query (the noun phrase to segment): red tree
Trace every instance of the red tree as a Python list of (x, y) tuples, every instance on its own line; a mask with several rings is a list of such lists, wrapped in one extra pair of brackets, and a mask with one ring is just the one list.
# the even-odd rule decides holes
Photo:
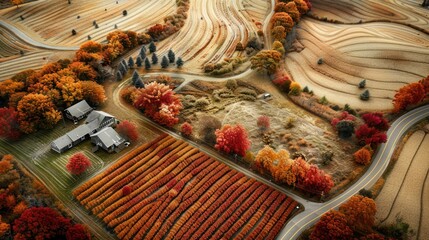
[(162, 35), (165, 30), (166, 32), (166, 26), (161, 24), (156, 24), (154, 25), (148, 29), (148, 33), (152, 38), (157, 39)]
[(15, 109), (11, 108), (0, 108), (0, 138), (5, 138), (9, 140), (18, 140), (21, 135), (21, 133), (19, 127), (18, 117), (18, 113)]
[(337, 117), (332, 119), (331, 121), (331, 125), (335, 128), (336, 128), (336, 125), (341, 121), (345, 120), (350, 121), (354, 121), (355, 119), (355, 117), (347, 112), (348, 111), (344, 111), (340, 114), (341, 115)]
[(290, 89), (290, 86), (292, 82), (288, 76), (281, 76), (279, 77), (278, 77), (272, 81), (275, 85), (279, 86), (281, 90), (288, 93)]
[(370, 127), (366, 124), (362, 124), (356, 131), (355, 134), (358, 139), (366, 144), (375, 145), (382, 143), (385, 143), (387, 140), (387, 135), (383, 132), (381, 132), (374, 127)]
[(304, 189), (312, 193), (322, 193), (327, 194), (334, 185), (333, 181), (330, 175), (324, 173), (324, 171), (319, 169), (316, 165), (310, 165), (310, 166), (304, 178), (303, 185)]
[(386, 238), (382, 235), (376, 233), (373, 233), (369, 234), (360, 238), (360, 240), (385, 240)]
[(310, 240), (318, 240), (347, 239), (352, 239), (353, 232), (347, 224), (347, 220), (344, 214), (340, 212), (335, 210), (331, 210), (323, 215), (316, 225), (310, 236)]
[(138, 94), (134, 102), (134, 106), (139, 109), (144, 110), (144, 114), (151, 118), (162, 125), (171, 126), (175, 125), (179, 120), (177, 117), (182, 109), (182, 105), (178, 96), (167, 86), (156, 82), (151, 83), (146, 85), (145, 88), (139, 90)]
[(82, 153), (77, 153), (72, 156), (71, 156), (67, 165), (66, 166), (67, 169), (70, 173), (75, 175), (79, 175), (86, 171), (87, 168), (91, 166), (91, 163), (88, 157), (87, 157)]
[(216, 143), (215, 148), (219, 150), (223, 151), (227, 153), (235, 153), (241, 156), (245, 156), (246, 152), (250, 147), (251, 144), (248, 138), (246, 130), (243, 126), (238, 124), (234, 126), (229, 125), (225, 125), (220, 129), (216, 130), (215, 135), (216, 133)]
[(376, 112), (374, 113), (367, 113), (362, 115), (362, 118), (369, 127), (374, 127), (379, 130), (382, 131), (387, 131), (389, 128), (389, 124), (387, 120), (387, 119), (384, 118), (382, 113)]
[(13, 229), (15, 233), (14, 240), (41, 239), (63, 239), (67, 229), (71, 226), (70, 219), (62, 217), (59, 213), (52, 209), (47, 207), (34, 207), (28, 209), (23, 212), (19, 218), (14, 221)]
[(81, 224), (76, 224), (70, 227), (69, 227), (66, 233), (66, 240), (89, 240), (91, 239), (91, 235), (85, 226)]
[(187, 122), (186, 122), (182, 124), (181, 127), (181, 132), (184, 136), (188, 136), (192, 135), (193, 128), (191, 124)]
[(117, 127), (116, 129), (120, 134), (129, 139), (129, 140), (134, 142), (135, 141), (139, 138), (139, 133), (135, 124), (127, 120), (123, 120), (125, 121), (120, 122)]
[(269, 129), (270, 127), (270, 118), (267, 116), (264, 115), (260, 116), (257, 120), (257, 126), (261, 129)]
[(394, 108), (394, 112), (398, 112), (402, 110), (406, 109), (407, 106), (412, 104), (416, 104), (422, 101), (425, 97), (426, 96), (425, 87), (421, 82), (414, 82), (416, 83), (411, 83), (402, 87), (398, 91), (395, 95), (393, 100)]

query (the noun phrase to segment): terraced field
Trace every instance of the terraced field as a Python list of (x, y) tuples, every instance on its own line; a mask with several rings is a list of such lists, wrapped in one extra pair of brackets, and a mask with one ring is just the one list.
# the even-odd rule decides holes
[[(184, 142), (167, 135), (163, 135), (153, 141), (142, 145), (123, 157), (102, 173), (96, 176), (73, 191), (73, 195), (85, 206), (112, 228), (120, 239), (260, 239), (274, 239), (278, 234), (298, 205), (296, 201), (279, 192), (244, 175), (215, 160)], [(127, 195), (125, 186), (131, 190)]]
[[(304, 18), (297, 30), (297, 36), (299, 43), (303, 47), (302, 51), (289, 53), (286, 58), (287, 69), (300, 84), (314, 90), (315, 94), (321, 97), (326, 96), (329, 101), (342, 105), (348, 103), (353, 107), (371, 110), (384, 110), (393, 108), (391, 101), (397, 89), (407, 83), (418, 81), (428, 75), (429, 53), (429, 39), (427, 35), (410, 27), (399, 24), (379, 22), (351, 25), (335, 24)], [(362, 79), (366, 79), (371, 98), (366, 102), (360, 100), (359, 96), (363, 91), (356, 86)], [(323, 58), (323, 64), (317, 64), (319, 58)]]
[(158, 45), (158, 52), (160, 56), (165, 55), (168, 50), (171, 49), (186, 62), (184, 70), (189, 73), (201, 73), (203, 66), (207, 63), (217, 63), (228, 57), (238, 56), (242, 53), (235, 52), (235, 47), (238, 42), (242, 42), (245, 45), (250, 38), (257, 36), (257, 32), (260, 28), (260, 24), (268, 14), (270, 7), (269, 1), (259, 0), (232, 0), (209, 1), (191, 0), (188, 19), (183, 28), (177, 33), (162, 42)]
[[(55, 61), (61, 58), (72, 57), (74, 53), (66, 51), (60, 51), (56, 52), (48, 50), (42, 49), (37, 48), (29, 45), (8, 30), (0, 26), (0, 81), (4, 80), (9, 78), (15, 74), (24, 70), (31, 69), (37, 69), (41, 68), (44, 64), (50, 61)], [(21, 50), (24, 54), (23, 57), (20, 53)]]
[[(119, 29), (140, 32), (144, 31), (147, 27), (157, 23), (161, 23), (165, 17), (175, 12), (176, 7), (175, 0), (157, 0), (155, 5), (149, 0), (111, 1), (95, 0), (91, 1), (79, 0), (71, 0), (71, 5), (64, 1), (45, 1), (34, 2), (21, 6), (19, 9), (11, 8), (0, 10), (0, 19), (5, 20), (24, 30), (35, 38), (40, 40), (47, 44), (61, 46), (77, 46), (86, 41), (89, 34), (94, 41), (103, 41), (108, 33), (114, 30), (115, 23)], [(72, 29), (77, 30), (77, 35), (73, 36), (71, 34)], [(94, 19), (100, 28), (95, 28), (93, 24)], [(123, 10), (127, 11), (127, 16), (122, 15)], [(24, 20), (20, 20), (20, 16), (24, 16)]]
[(429, 232), (427, 228), (429, 212), (429, 203), (428, 205), (429, 195), (428, 187), (429, 181), (429, 164), (427, 160), (429, 153), (429, 135), (424, 130), (419, 130), (410, 137), (404, 147), (391, 173), (386, 181), (385, 185), (376, 200), (378, 210), (376, 218), (379, 223), (391, 223), (395, 221), (397, 215), (401, 216), (417, 234), (411, 239), (427, 239)]
[(362, 20), (363, 22), (372, 21), (392, 21), (405, 24), (410, 24), (429, 31), (429, 21), (427, 9), (421, 7), (422, 0), (386, 0), (382, 1), (376, 0), (369, 0), (365, 1), (357, 0), (312, 0), (313, 7), (312, 14), (321, 17), (327, 17), (327, 19), (337, 20), (346, 23), (356, 23)]

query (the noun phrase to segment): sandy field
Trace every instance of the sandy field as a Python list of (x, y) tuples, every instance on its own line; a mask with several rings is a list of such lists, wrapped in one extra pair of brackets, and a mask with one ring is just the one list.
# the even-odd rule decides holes
[(347, 23), (357, 23), (362, 20), (363, 22), (372, 21), (383, 21), (387, 20), (405, 24), (411, 24), (417, 27), (429, 30), (429, 14), (427, 10), (421, 7), (422, 0), (386, 0), (382, 1), (378, 0), (368, 0), (364, 1), (360, 0), (312, 0), (313, 7), (312, 14), (316, 16), (325, 17), (328, 19), (336, 20)]
[[(22, 5), (18, 10), (14, 7), (6, 9), (0, 10), (0, 19), (12, 24), (42, 41), (47, 44), (62, 46), (77, 46), (86, 41), (89, 34), (94, 41), (103, 41), (108, 33), (114, 30), (115, 23), (120, 30), (132, 30), (138, 32), (142, 32), (148, 27), (156, 23), (161, 23), (165, 17), (175, 12), (176, 7), (175, 0), (157, 0), (155, 4), (151, 3), (152, 0), (105, 1), (101, 0), (86, 1), (84, 0), (71, 0), (71, 5), (63, 0), (42, 0)], [(72, 37), (71, 33), (72, 29), (77, 30), (77, 35)], [(100, 28), (95, 28), (93, 24), (94, 19)], [(128, 12), (127, 16), (123, 16), (122, 12), (124, 9)], [(20, 16), (24, 16), (24, 20), (20, 20)]]
[[(370, 23), (350, 25), (328, 23), (308, 18), (304, 18), (297, 29), (297, 41), (294, 45), (303, 51), (289, 53), (286, 57), (286, 69), (290, 72), (294, 79), (302, 85), (314, 90), (315, 94), (321, 97), (325, 96), (330, 102), (342, 105), (348, 103), (355, 108), (371, 110), (385, 110), (394, 108), (391, 102), (397, 89), (408, 83), (417, 81), (428, 75), (429, 53), (429, 37), (423, 33), (414, 29), (400, 24), (390, 23)], [(360, 100), (359, 96), (364, 90), (357, 88), (358, 83), (365, 78), (371, 98), (367, 102)], [(323, 58), (323, 64), (317, 64), (319, 58)]]
[(412, 239), (427, 239), (428, 234), (427, 225), (427, 220), (429, 216), (428, 205), (428, 199), (427, 180), (427, 175), (429, 171), (429, 162), (426, 160), (429, 155), (429, 135), (422, 130), (419, 130), (412, 135), (406, 143), (400, 155), (398, 160), (386, 181), (384, 186), (376, 200), (378, 210), (376, 217), (376, 222), (381, 224), (394, 222), (397, 216), (401, 216), (417, 234)]
[[(56, 61), (62, 58), (69, 58), (73, 57), (74, 53), (67, 51), (52, 51), (44, 49), (40, 49), (29, 45), (17, 37), (12, 33), (4, 28), (0, 27), (0, 81), (6, 80), (14, 75), (19, 72), (29, 69), (39, 69), (45, 64), (52, 61)], [(24, 55), (25, 56), (21, 56), (20, 51), (23, 51)]]

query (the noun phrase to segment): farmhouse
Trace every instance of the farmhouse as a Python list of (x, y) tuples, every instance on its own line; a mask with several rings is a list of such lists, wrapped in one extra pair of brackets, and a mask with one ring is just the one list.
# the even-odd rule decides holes
[(90, 113), (93, 109), (85, 100), (83, 100), (66, 109), (65, 110), (66, 117), (76, 122), (82, 119)]
[(114, 151), (117, 152), (121, 151), (124, 147), (128, 144), (125, 139), (118, 134), (112, 127), (107, 127), (94, 134), (90, 135), (91, 139), (91, 141), (95, 146), (92, 151), (97, 151), (100, 147), (106, 151), (110, 153)]
[(86, 139), (90, 137), (90, 135), (100, 131), (104, 128), (114, 125), (117, 121), (114, 116), (111, 115), (102, 111), (92, 111), (88, 116), (85, 123), (74, 129), (62, 136), (58, 138), (51, 143), (51, 149), (59, 153), (65, 152), (67, 150), (75, 146)]

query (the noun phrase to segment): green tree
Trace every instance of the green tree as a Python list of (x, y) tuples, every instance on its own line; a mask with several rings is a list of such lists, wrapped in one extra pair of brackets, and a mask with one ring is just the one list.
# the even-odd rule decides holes
[(143, 61), (141, 57), (142, 56), (138, 56), (136, 60), (136, 65), (139, 67), (141, 67), (143, 63)]
[(145, 69), (147, 70), (151, 68), (151, 64), (148, 58), (146, 58), (145, 61)]
[(167, 68), (169, 65), (169, 61), (166, 56), (163, 56), (161, 63), (161, 67), (163, 68)]
[(182, 59), (182, 58), (179, 57), (176, 62), (177, 67), (180, 68), (183, 66), (184, 62)]
[(170, 49), (168, 52), (168, 58), (170, 63), (174, 63), (175, 61), (175, 56), (174, 52)]
[(157, 49), (156, 46), (153, 41), (151, 43), (150, 41), (149, 47), (149, 51), (150, 53), (154, 53)]
[(157, 64), (158, 62), (158, 58), (155, 52), (152, 54), (152, 64)]
[(370, 96), (369, 90), (365, 90), (361, 95), (360, 93), (360, 99), (364, 101), (365, 101), (369, 100)]
[(135, 64), (133, 59), (130, 55), (128, 62), (128, 66), (129, 68), (133, 68)]

